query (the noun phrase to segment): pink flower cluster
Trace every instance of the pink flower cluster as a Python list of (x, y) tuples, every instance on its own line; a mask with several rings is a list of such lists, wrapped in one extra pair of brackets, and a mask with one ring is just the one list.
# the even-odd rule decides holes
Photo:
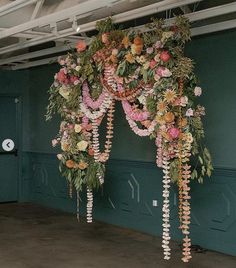
[(148, 119), (149, 115), (150, 114), (146, 111), (142, 111), (140, 110), (136, 112), (134, 110), (128, 101), (122, 101), (122, 105), (126, 115), (130, 118), (135, 121), (143, 121)]
[(96, 101), (94, 101), (91, 97), (91, 96), (89, 92), (89, 88), (87, 83), (86, 80), (83, 84), (83, 101), (86, 105), (94, 110), (98, 109), (101, 106), (105, 99), (105, 92), (102, 92)]
[(70, 84), (76, 85), (79, 84), (80, 81), (78, 77), (74, 76), (75, 75), (69, 76), (68, 77), (67, 72), (66, 68), (61, 68), (59, 72), (56, 75), (56, 79), (57, 79), (59, 83), (67, 85)]

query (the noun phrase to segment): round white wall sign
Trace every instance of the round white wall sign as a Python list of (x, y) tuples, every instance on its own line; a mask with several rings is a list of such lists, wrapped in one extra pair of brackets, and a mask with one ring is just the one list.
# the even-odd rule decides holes
[(2, 147), (4, 151), (12, 151), (14, 149), (15, 145), (13, 140), (9, 139), (5, 139), (2, 143)]

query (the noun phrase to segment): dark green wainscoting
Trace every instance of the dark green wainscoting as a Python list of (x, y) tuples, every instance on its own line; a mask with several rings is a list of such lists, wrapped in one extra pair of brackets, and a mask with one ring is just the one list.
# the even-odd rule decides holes
[[(108, 163), (104, 188), (95, 194), (94, 211), (94, 217), (98, 220), (107, 222), (112, 224), (131, 228), (156, 235), (161, 235), (162, 213), (162, 172), (156, 168), (155, 164), (148, 162), (117, 160), (113, 159)], [(191, 235), (194, 244), (200, 245), (206, 248), (234, 255), (236, 255), (236, 249), (235, 245), (236, 237), (235, 227), (236, 217), (236, 171), (228, 169), (216, 169), (211, 180), (207, 180), (203, 186), (196, 183), (192, 183), (192, 212)], [(72, 212), (76, 212), (76, 205), (75, 200), (71, 200), (68, 196), (67, 186), (64, 179), (60, 176), (57, 166), (58, 162), (55, 154), (43, 154), (33, 153), (30, 158), (31, 162), (32, 172), (31, 176), (32, 180), (32, 199), (34, 202)], [(177, 194), (176, 186), (171, 186), (171, 230), (173, 239), (178, 240), (182, 238), (178, 229)], [(86, 199), (82, 198), (81, 210), (83, 215), (85, 212), (85, 205)], [(152, 200), (158, 200), (158, 207), (152, 207)]]

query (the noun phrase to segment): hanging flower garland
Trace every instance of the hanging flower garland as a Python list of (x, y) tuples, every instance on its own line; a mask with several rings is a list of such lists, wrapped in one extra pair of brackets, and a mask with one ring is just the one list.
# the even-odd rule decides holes
[[(197, 79), (193, 72), (193, 65), (192, 60), (184, 56), (184, 45), (190, 38), (189, 24), (186, 18), (177, 16), (175, 25), (166, 27), (162, 20), (154, 20), (148, 27), (148, 32), (124, 31), (116, 29), (110, 18), (97, 23), (98, 35), (93, 38), (89, 46), (83, 41), (78, 42), (75, 53), (71, 53), (65, 58), (59, 58), (61, 68), (54, 78), (54, 82), (50, 89), (47, 119), (51, 118), (54, 113), (59, 113), (62, 118), (59, 134), (53, 141), (53, 146), (60, 144), (62, 151), (58, 156), (61, 171), (68, 181), (71, 190), (73, 185), (76, 189), (78, 206), (77, 213), (79, 219), (79, 193), (85, 184), (87, 191), (87, 221), (92, 223), (93, 189), (100, 187), (104, 180), (105, 164), (109, 157), (112, 145), (114, 111), (115, 113), (115, 100), (121, 101), (128, 122), (133, 132), (140, 136), (148, 136), (155, 139), (156, 150), (156, 164), (163, 169), (163, 243), (164, 259), (170, 259), (170, 209), (169, 190), (171, 182), (177, 182), (179, 194), (179, 212), (180, 228), (184, 236), (183, 241), (183, 261), (188, 262), (191, 257), (191, 244), (189, 227), (190, 223), (190, 179), (196, 179), (201, 183), (205, 176), (210, 176), (212, 170), (211, 157), (207, 149), (202, 143), (204, 132), (201, 117), (206, 114), (204, 107), (195, 104), (195, 99), (202, 94), (202, 90), (197, 84)], [(104, 153), (100, 151), (99, 126), (105, 117), (107, 121), (107, 130)]]

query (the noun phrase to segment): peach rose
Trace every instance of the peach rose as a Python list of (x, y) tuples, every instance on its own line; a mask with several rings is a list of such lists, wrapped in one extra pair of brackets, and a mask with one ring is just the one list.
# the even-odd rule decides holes
[(102, 41), (102, 43), (107, 44), (109, 44), (109, 33), (103, 33), (101, 37)]
[(126, 36), (125, 36), (122, 41), (122, 43), (126, 49), (127, 49), (130, 43), (129, 38)]
[(85, 41), (83, 40), (79, 40), (76, 46), (77, 52), (82, 52), (86, 49), (87, 45)]
[(78, 168), (82, 170), (86, 169), (88, 167), (88, 163), (87, 163), (82, 160), (81, 160), (78, 165)]
[(75, 164), (76, 163), (72, 160), (67, 160), (66, 163), (66, 167), (71, 168), (69, 169), (74, 168)]
[(127, 61), (130, 63), (134, 63), (135, 61), (135, 60), (132, 54), (130, 53), (129, 53), (125, 55), (126, 62)]

